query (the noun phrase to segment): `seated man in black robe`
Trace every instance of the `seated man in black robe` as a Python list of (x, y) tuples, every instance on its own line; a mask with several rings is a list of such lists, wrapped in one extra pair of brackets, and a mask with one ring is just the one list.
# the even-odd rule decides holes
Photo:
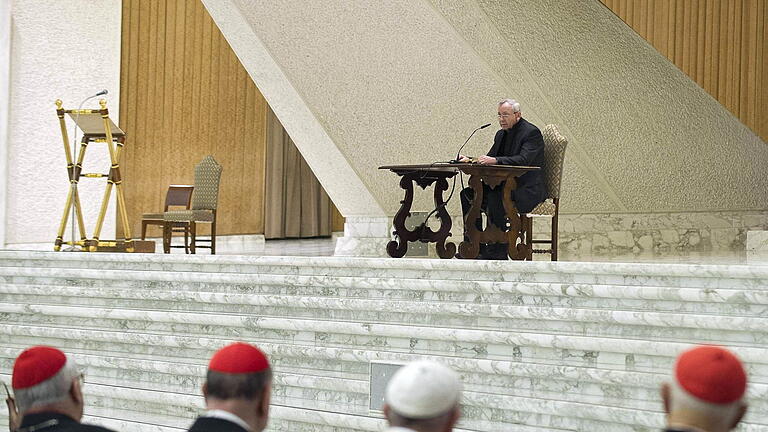
[(111, 432), (111, 430), (98, 426), (81, 423), (85, 405), (82, 391), (83, 377), (74, 361), (66, 356), (61, 350), (47, 346), (36, 346), (24, 350), (16, 359), (13, 366), (12, 383), (15, 399), (9, 396), (6, 400), (9, 411), (9, 427), (10, 431), (33, 432)]
[[(544, 158), (544, 144), (542, 134), (538, 128), (521, 117), (520, 104), (514, 100), (506, 99), (498, 104), (498, 118), (501, 129), (496, 133), (493, 145), (487, 155), (478, 157), (477, 161), (481, 164), (489, 164), (528, 166), (542, 166)], [(517, 178), (517, 187), (513, 192), (512, 198), (519, 214), (528, 213), (546, 198), (546, 188), (541, 170), (528, 172)], [(483, 198), (482, 207), (488, 216), (488, 220), (503, 231), (507, 231), (507, 223), (501, 195), (503, 190), (503, 184), (495, 188), (483, 185)], [(480, 259), (507, 259), (507, 243), (497, 243), (487, 245), (481, 244)], [(460, 194), (463, 214), (465, 218), (470, 208), (474, 193), (471, 188), (464, 188)], [(462, 155), (460, 161), (469, 163), (470, 159)], [(478, 228), (482, 229), (481, 220), (476, 221)]]
[(197, 418), (188, 432), (262, 432), (266, 427), (268, 422), (272, 379), (272, 371), (266, 355), (255, 346), (240, 341), (226, 346), (215, 353), (210, 360), (205, 382), (202, 390), (208, 412)]

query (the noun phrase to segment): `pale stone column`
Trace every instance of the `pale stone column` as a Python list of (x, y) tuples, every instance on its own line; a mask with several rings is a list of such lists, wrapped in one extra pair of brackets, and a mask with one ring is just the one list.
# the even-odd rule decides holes
[(6, 235), (7, 165), (8, 131), (9, 105), (10, 75), (11, 41), (11, 4), (9, 0), (4, 0), (0, 2), (0, 248), (4, 247)]
[(391, 239), (392, 221), (391, 217), (347, 217), (345, 223), (344, 236), (337, 239), (334, 256), (356, 256), (379, 257), (387, 257), (386, 246)]

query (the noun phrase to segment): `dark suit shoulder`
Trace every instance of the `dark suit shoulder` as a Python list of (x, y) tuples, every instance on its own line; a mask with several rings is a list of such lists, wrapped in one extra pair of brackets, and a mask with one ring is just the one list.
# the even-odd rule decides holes
[(539, 128), (533, 124), (529, 122), (523, 118), (521, 118), (519, 122), (521, 127), (521, 131), (526, 134), (528, 134), (532, 132), (536, 132), (541, 133)]
[(188, 432), (248, 432), (238, 425), (229, 421), (223, 419), (207, 417), (199, 417), (189, 429)]
[(62, 431), (83, 432), (114, 432), (113, 430), (100, 426), (89, 424), (81, 424), (68, 428), (61, 429)]
[(89, 424), (83, 424), (78, 422), (64, 414), (52, 412), (43, 412), (41, 413), (28, 414), (23, 417), (20, 430), (42, 428), (42, 425), (49, 425), (43, 429), (52, 432), (115, 432), (111, 430), (100, 426)]

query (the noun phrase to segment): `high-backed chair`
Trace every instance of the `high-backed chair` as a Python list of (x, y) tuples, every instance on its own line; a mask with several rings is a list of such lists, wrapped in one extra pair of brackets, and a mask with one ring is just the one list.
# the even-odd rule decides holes
[[(547, 199), (527, 214), (523, 215), (523, 221), (526, 233), (526, 242), (529, 250), (528, 259), (532, 259), (532, 253), (550, 253), (552, 262), (558, 260), (558, 226), (560, 190), (565, 151), (568, 143), (567, 139), (560, 134), (557, 126), (551, 124), (544, 127), (542, 131), (545, 147), (543, 173), (548, 193)], [(533, 233), (533, 219), (539, 217), (552, 217), (551, 235), (549, 239), (535, 239)], [(535, 249), (536, 244), (549, 244), (549, 249)]]
[[(170, 211), (172, 207), (183, 207), (185, 210), (190, 208), (192, 194), (194, 187), (191, 185), (170, 185), (166, 194), (163, 213), (146, 213), (142, 215), (142, 224), (141, 239), (145, 241), (147, 226), (151, 225), (164, 226), (164, 212)], [(189, 243), (189, 224), (181, 223), (176, 226), (172, 227), (172, 232), (184, 232), (184, 244), (185, 252), (189, 253), (188, 247)]]
[[(217, 204), (222, 167), (209, 155), (196, 165), (194, 187), (192, 195), (191, 209), (187, 210), (168, 211), (164, 213), (164, 253), (170, 253), (171, 243), (172, 226), (177, 223), (188, 223), (190, 227), (191, 241), (190, 247), (191, 253), (195, 255), (197, 247), (212, 249), (210, 254), (215, 254), (216, 248), (216, 234)], [(197, 239), (197, 227), (198, 223), (211, 223), (211, 237), (207, 239)], [(198, 241), (211, 243), (209, 246), (197, 246)]]

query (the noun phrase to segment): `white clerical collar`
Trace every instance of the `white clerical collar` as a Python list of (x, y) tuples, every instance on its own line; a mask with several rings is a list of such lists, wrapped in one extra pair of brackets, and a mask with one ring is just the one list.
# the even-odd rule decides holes
[(207, 411), (202, 417), (212, 418), (216, 418), (226, 420), (236, 424), (246, 430), (250, 432), (251, 430), (250, 426), (246, 422), (236, 415), (230, 412), (222, 410), (216, 409)]

